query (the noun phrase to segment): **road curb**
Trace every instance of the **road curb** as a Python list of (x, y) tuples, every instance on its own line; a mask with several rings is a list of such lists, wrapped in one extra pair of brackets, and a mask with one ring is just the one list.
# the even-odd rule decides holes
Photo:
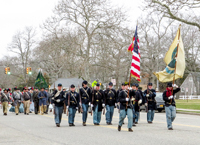
[(176, 111), (176, 113), (181, 114), (196, 115), (200, 116), (200, 113), (196, 113), (186, 112), (182, 112)]

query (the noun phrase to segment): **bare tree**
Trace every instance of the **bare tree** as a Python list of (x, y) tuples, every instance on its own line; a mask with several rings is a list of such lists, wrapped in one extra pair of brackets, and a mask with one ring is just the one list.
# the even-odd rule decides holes
[[(36, 44), (36, 42), (34, 38), (36, 34), (36, 32), (34, 28), (30, 27), (26, 27), (24, 31), (20, 31), (16, 34), (13, 37), (13, 39), (8, 48), (8, 51), (10, 51), (16, 54), (17, 57), (18, 55), (19, 61), (20, 66), (21, 68), (17, 76), (21, 79), (22, 82), (26, 83), (27, 81), (26, 68), (28, 67), (31, 58), (31, 51), (35, 48)], [(21, 77), (21, 73), (22, 75), (24, 77)]]
[(145, 0), (147, 3), (147, 9), (152, 8), (152, 12), (158, 12), (164, 15), (164, 17), (165, 17), (185, 23), (185, 24), (197, 27), (200, 31), (200, 17), (198, 9), (200, 8), (200, 1), (198, 0), (160, 0)]

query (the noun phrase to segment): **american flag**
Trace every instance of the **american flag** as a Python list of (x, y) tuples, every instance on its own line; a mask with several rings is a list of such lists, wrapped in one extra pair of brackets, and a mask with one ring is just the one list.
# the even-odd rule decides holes
[(141, 81), (140, 76), (140, 52), (139, 45), (139, 41), (137, 33), (137, 25), (136, 28), (135, 34), (133, 38), (132, 44), (129, 46), (128, 51), (132, 53), (132, 59), (131, 70), (130, 72), (132, 77), (136, 78), (139, 82)]

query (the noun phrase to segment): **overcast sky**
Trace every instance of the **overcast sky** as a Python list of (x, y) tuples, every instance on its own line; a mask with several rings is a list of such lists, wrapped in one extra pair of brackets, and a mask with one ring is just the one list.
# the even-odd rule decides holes
[[(39, 25), (43, 23), (47, 17), (51, 16), (52, 15), (52, 11), (58, 0), (0, 0), (0, 51), (0, 58), (1, 58), (6, 55), (13, 55), (8, 52), (7, 51), (7, 46), (12, 40), (13, 35), (17, 32), (17, 31), (22, 30), (27, 26), (31, 26), (39, 28)], [(113, 4), (121, 6), (122, 5), (125, 7), (128, 12), (130, 19), (134, 24), (132, 25), (134, 25), (138, 18), (141, 14), (141, 10), (139, 8), (141, 5), (141, 0), (111, 0)]]

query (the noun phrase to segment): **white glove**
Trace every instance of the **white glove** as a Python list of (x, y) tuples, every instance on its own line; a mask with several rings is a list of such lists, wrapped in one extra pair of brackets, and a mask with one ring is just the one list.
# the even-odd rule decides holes
[(57, 99), (56, 102), (59, 103), (60, 101), (60, 99)]
[(91, 105), (90, 101), (89, 103), (89, 107)]
[(52, 100), (54, 100), (54, 97), (52, 97)]
[(82, 106), (82, 105), (80, 101), (79, 105)]
[(141, 104), (142, 102), (141, 98), (138, 102), (138, 104)]
[(70, 106), (67, 106), (67, 110), (69, 107)]
[(91, 109), (93, 106), (93, 104), (91, 104)]
[(172, 94), (171, 96), (168, 97), (169, 100), (173, 98)]
[(179, 87), (175, 84), (173, 84), (172, 87), (174, 87), (178, 88)]
[(117, 103), (115, 103), (116, 108), (117, 107)]
[(76, 107), (76, 110), (78, 110), (78, 107)]
[(149, 97), (149, 94), (146, 94), (146, 97)]
[(145, 103), (145, 106), (147, 106), (147, 103)]
[(129, 101), (129, 98), (126, 98), (126, 101)]
[(131, 100), (131, 101), (135, 101), (135, 100), (134, 96)]
[(105, 104), (102, 104), (102, 107), (105, 107)]

